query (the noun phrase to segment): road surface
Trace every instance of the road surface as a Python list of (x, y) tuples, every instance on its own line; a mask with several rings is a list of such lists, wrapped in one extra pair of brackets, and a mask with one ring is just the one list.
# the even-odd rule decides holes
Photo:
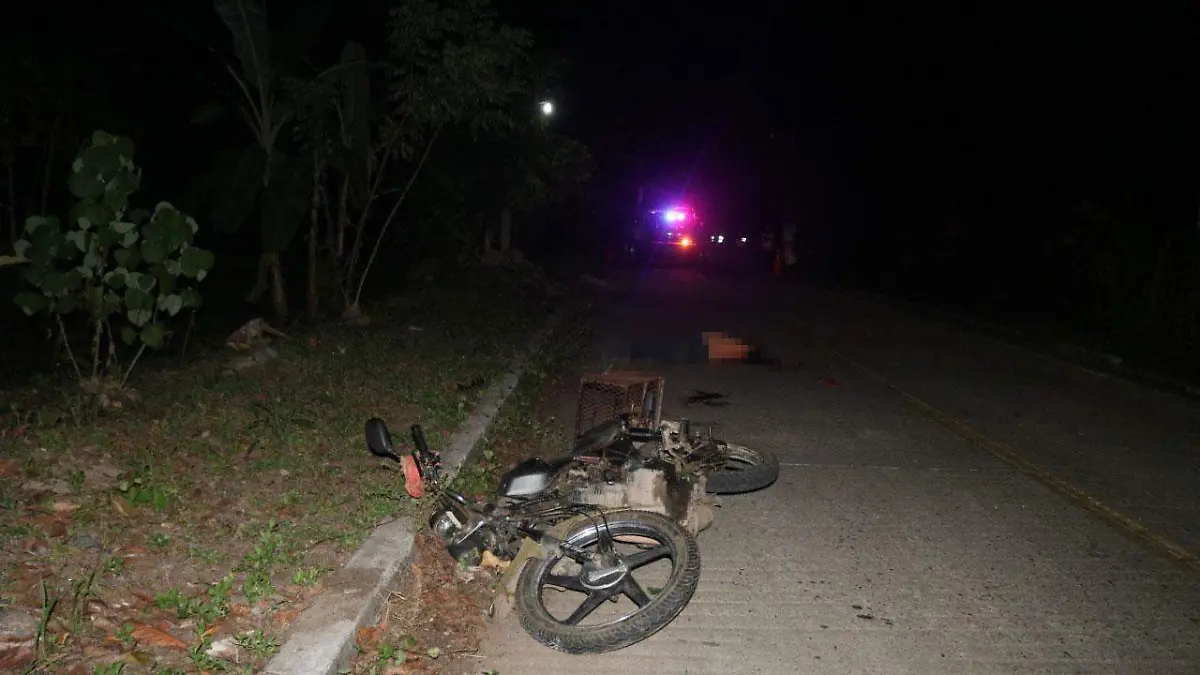
[[(545, 649), (526, 635), (513, 616), (490, 626), (477, 672), (496, 671), (503, 675), (703, 675), (808, 673), (941, 674), (1200, 674), (1200, 574), (1168, 557), (1200, 556), (1200, 405), (1058, 363), (888, 306), (835, 293), (757, 280), (709, 279), (683, 269), (623, 276), (612, 293), (608, 324), (596, 347), (608, 357), (628, 354), (632, 341), (713, 329), (751, 337), (783, 362), (779, 367), (666, 364), (659, 369), (667, 375), (666, 415), (710, 423), (725, 437), (776, 451), (783, 464), (778, 483), (758, 493), (726, 497), (714, 525), (701, 535), (702, 581), (692, 601), (674, 623), (642, 643), (608, 655), (572, 656)], [(730, 406), (686, 408), (682, 399), (692, 388), (723, 392)], [(1145, 527), (1140, 540), (1128, 531)]]

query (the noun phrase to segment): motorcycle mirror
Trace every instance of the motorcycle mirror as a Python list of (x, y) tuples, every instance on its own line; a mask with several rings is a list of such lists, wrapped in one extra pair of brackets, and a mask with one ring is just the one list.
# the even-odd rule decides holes
[(389, 430), (385, 422), (379, 418), (372, 418), (367, 421), (365, 431), (367, 446), (370, 452), (374, 455), (398, 461), (402, 460), (394, 450)]

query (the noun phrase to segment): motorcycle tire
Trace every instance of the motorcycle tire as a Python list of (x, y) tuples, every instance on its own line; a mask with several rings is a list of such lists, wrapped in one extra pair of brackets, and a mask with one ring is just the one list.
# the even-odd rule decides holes
[[(593, 625), (570, 624), (553, 616), (546, 607), (541, 592), (549, 578), (568, 579), (552, 573), (564, 556), (560, 553), (529, 561), (521, 572), (515, 590), (515, 606), (523, 628), (537, 641), (556, 650), (573, 654), (602, 653), (621, 649), (646, 639), (673, 621), (689, 602), (698, 586), (701, 562), (696, 540), (676, 522), (657, 513), (628, 509), (604, 513), (610, 534), (619, 542), (624, 538), (650, 539), (659, 544), (648, 552), (663, 551), (673, 564), (668, 580), (650, 597), (635, 583), (647, 602), (631, 613), (615, 620)], [(573, 526), (563, 540), (586, 549), (598, 541), (597, 519), (587, 519)], [(597, 600), (600, 606), (608, 605), (607, 601)]]
[(777, 480), (779, 473), (779, 461), (775, 455), (768, 451), (756, 450), (743, 446), (720, 441), (719, 443), (728, 460), (723, 468), (716, 469), (709, 472), (706, 479), (706, 492), (713, 494), (734, 494), (755, 491), (769, 486)]

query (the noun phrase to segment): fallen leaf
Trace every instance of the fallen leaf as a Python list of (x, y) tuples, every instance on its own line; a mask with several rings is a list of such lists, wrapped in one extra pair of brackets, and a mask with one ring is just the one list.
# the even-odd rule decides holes
[(23, 490), (33, 493), (42, 493), (51, 492), (55, 494), (63, 495), (70, 494), (71, 490), (69, 485), (66, 481), (59, 479), (51, 479), (47, 481), (35, 480), (27, 481), (21, 486)]
[(131, 636), (140, 643), (151, 646), (183, 650), (187, 651), (187, 644), (165, 631), (145, 624), (134, 624)]
[(43, 555), (49, 552), (49, 546), (45, 541), (35, 538), (25, 538), (22, 543), (22, 549), (25, 553), (33, 555)]
[(153, 655), (143, 651), (134, 651), (124, 656), (124, 660), (127, 662), (135, 665), (148, 666), (154, 661)]
[(40, 516), (31, 518), (27, 517), (20, 518), (20, 522), (36, 525), (45, 534), (50, 538), (55, 538), (64, 537), (67, 533), (66, 523), (62, 519), (52, 516)]
[(93, 671), (90, 665), (81, 661), (75, 663), (63, 670), (59, 671), (62, 675), (90, 675)]
[(285, 628), (293, 622), (300, 614), (300, 609), (289, 609), (275, 612), (274, 617), (275, 622), (282, 628)]
[(238, 654), (238, 648), (235, 636), (228, 636), (213, 642), (208, 648), (205, 653), (211, 657), (229, 660), (235, 659)]
[(106, 614), (109, 610), (108, 604), (102, 599), (93, 597), (86, 600), (84, 604), (84, 614), (90, 617), (99, 617)]
[(124, 498), (117, 496), (112, 496), (110, 502), (116, 512), (123, 517), (130, 517), (132, 508)]
[(224, 624), (223, 620), (218, 620), (201, 634), (201, 638), (206, 639), (211, 637), (222, 629)]
[(511, 562), (502, 560), (496, 556), (489, 550), (485, 550), (481, 557), (481, 567), (499, 570), (505, 570)]
[(88, 659), (95, 660), (110, 656), (114, 653), (113, 649), (90, 644), (84, 646), (82, 652), (84, 657)]
[(56, 501), (52, 506), (52, 510), (55, 514), (64, 515), (69, 514), (78, 508), (78, 505), (70, 502), (62, 501)]
[(117, 480), (123, 472), (121, 469), (105, 463), (100, 462), (91, 464), (84, 469), (85, 482), (89, 487), (96, 488), (103, 488), (115, 485)]
[(0, 639), (0, 668), (15, 668), (32, 662), (36, 656), (34, 640), (33, 636), (25, 636), (19, 637), (5, 636)]
[(360, 627), (357, 632), (357, 642), (359, 646), (370, 651), (378, 643), (381, 633), (380, 629), (376, 626)]
[(19, 462), (13, 459), (6, 458), (4, 459), (0, 459), (0, 477), (13, 477), (19, 475), (21, 466)]

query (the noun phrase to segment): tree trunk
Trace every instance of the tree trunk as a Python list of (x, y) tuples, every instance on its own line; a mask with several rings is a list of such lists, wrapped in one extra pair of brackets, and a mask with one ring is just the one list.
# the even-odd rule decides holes
[(346, 231), (350, 220), (348, 207), (349, 183), (349, 176), (343, 179), (343, 185), (339, 195), (339, 204), (338, 217), (336, 229), (336, 237), (335, 260), (340, 261), (344, 258), (345, 252), (345, 241)]
[(320, 173), (315, 171), (311, 198), (310, 227), (308, 237), (307, 286), (307, 318), (311, 321), (316, 321), (318, 317), (319, 305), (318, 265), (319, 248), (318, 244), (320, 233), (319, 229), (321, 202), (321, 188)]
[(259, 303), (265, 294), (270, 293), (270, 297), (276, 317), (280, 320), (286, 320), (289, 312), (284, 278), (279, 253), (275, 252), (263, 252), (260, 257), (257, 274), (256, 285), (247, 296), (246, 301), (255, 304)]
[(1142, 318), (1142, 331), (1150, 330), (1157, 313), (1164, 273), (1172, 241), (1169, 235), (1164, 241), (1159, 250), (1147, 297), (1146, 304)]
[(246, 297), (246, 302), (254, 304), (258, 304), (269, 289), (270, 285), (268, 254), (264, 253), (260, 255), (260, 259), (257, 270), (255, 285)]
[(58, 129), (61, 123), (61, 113), (56, 119), (52, 128), (45, 153), (43, 171), (40, 201), (40, 214), (46, 214), (48, 210), (50, 189), (52, 180), (54, 159), (58, 137)]
[(505, 208), (502, 213), (501, 217), (499, 238), (500, 252), (506, 255), (510, 252), (511, 245), (512, 225), (512, 216), (510, 208)]
[(267, 267), (269, 272), (271, 299), (274, 311), (278, 320), (284, 321), (288, 318), (289, 312), (284, 276), (279, 253), (275, 252), (263, 253), (267, 261)]
[(23, 229), (17, 219), (15, 203), (16, 199), (15, 176), (15, 152), (6, 148), (4, 159), (6, 171), (8, 197), (7, 202), (10, 247), (14, 247)]

